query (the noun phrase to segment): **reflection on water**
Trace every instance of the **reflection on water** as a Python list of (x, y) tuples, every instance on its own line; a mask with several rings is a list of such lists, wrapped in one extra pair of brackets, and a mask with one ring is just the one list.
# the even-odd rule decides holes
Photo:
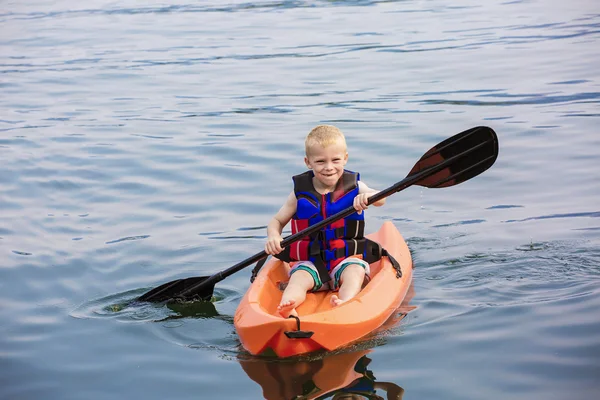
[(165, 318), (168, 311), (161, 307), (148, 303), (136, 303), (135, 300), (143, 290), (134, 290), (120, 293), (89, 301), (82, 304), (70, 313), (72, 317), (84, 319), (87, 318), (107, 318), (116, 319), (123, 322), (129, 322), (150, 321)]
[(70, 315), (76, 318), (110, 318), (125, 322), (137, 322), (144, 321), (163, 322), (185, 318), (208, 319), (219, 319), (233, 323), (233, 317), (219, 314), (215, 305), (215, 302), (230, 301), (239, 297), (239, 293), (223, 289), (215, 290), (213, 301), (174, 302), (160, 303), (138, 302), (137, 298), (147, 290), (137, 289), (100, 298), (84, 303), (71, 312)]
[[(270, 400), (288, 399), (297, 400), (324, 399), (380, 399), (397, 400), (402, 399), (405, 390), (395, 383), (378, 381), (373, 371), (369, 368), (372, 360), (367, 355), (371, 350), (359, 350), (361, 351), (343, 352), (312, 360), (308, 359), (299, 361), (267, 360), (255, 358), (251, 359), (239, 359), (240, 364), (248, 376), (262, 387), (264, 398)], [(386, 397), (381, 396), (382, 391)]]

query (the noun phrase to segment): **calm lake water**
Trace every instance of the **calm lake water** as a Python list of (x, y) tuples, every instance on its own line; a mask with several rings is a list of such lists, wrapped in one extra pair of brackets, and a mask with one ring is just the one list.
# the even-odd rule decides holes
[[(328, 382), (350, 383), (354, 376), (375, 377), (380, 397), (412, 399), (591, 399), (600, 396), (600, 5), (594, 0), (554, 1), (236, 1), (34, 1), (4, 1), (0, 13), (0, 344), (0, 399), (237, 399), (292, 398), (306, 391), (326, 396)], [(501, 156), (489, 171), (459, 186), (437, 190), (414, 187), (390, 197), (384, 207), (367, 211), (367, 232), (375, 231), (386, 220), (392, 220), (407, 239), (415, 264), (414, 284), (405, 319), (392, 321), (382, 333), (338, 353), (285, 362), (252, 358), (240, 346), (232, 321), (236, 307), (249, 284), (250, 267), (216, 285), (217, 302), (183, 307), (122, 306), (150, 288), (176, 278), (214, 274), (262, 250), (266, 225), (291, 189), (291, 176), (304, 171), (302, 138), (319, 123), (336, 124), (347, 134), (350, 154), (349, 169), (358, 170), (366, 184), (382, 189), (402, 179), (424, 152), (443, 139), (476, 125), (488, 125), (498, 132)]]

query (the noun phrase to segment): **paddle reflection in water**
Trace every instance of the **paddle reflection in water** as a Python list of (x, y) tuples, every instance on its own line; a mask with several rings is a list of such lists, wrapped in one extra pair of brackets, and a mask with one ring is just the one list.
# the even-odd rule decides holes
[(186, 318), (199, 318), (203, 319), (214, 318), (218, 318), (223, 317), (218, 312), (215, 306), (212, 302), (206, 302), (182, 303), (174, 302), (166, 305), (170, 310), (176, 313), (176, 314), (168, 316), (165, 320)]
[[(262, 386), (264, 399), (272, 400), (349, 399), (402, 399), (404, 392), (403, 388), (394, 383), (388, 382), (378, 382), (374, 374), (368, 367), (372, 360), (367, 355), (372, 350), (362, 350), (351, 352), (341, 353), (315, 360), (292, 362), (254, 359), (248, 360), (240, 360), (241, 366), (251, 379)], [(386, 392), (386, 397), (379, 396), (378, 392)]]

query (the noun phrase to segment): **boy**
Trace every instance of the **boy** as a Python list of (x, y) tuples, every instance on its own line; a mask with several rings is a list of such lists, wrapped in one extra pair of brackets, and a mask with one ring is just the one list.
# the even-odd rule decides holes
[[(336, 127), (329, 125), (321, 125), (314, 128), (306, 137), (305, 146), (306, 155), (304, 160), (309, 171), (293, 177), (294, 188), (281, 208), (272, 219), (267, 228), (267, 239), (265, 250), (267, 254), (277, 255), (284, 251), (281, 247), (283, 227), (292, 220), (292, 234), (302, 230), (352, 205), (358, 211), (348, 217), (330, 225), (316, 235), (304, 238), (285, 249), (285, 257), (280, 258), (298, 261), (291, 263), (290, 279), (277, 310), (282, 317), (297, 316), (296, 308), (304, 301), (308, 291), (327, 290), (339, 290), (337, 295), (331, 295), (331, 306), (337, 306), (349, 300), (358, 294), (365, 279), (369, 277), (369, 265), (361, 256), (365, 248), (363, 210), (367, 209), (368, 198), (378, 192), (359, 180), (359, 174), (343, 170), (349, 158), (344, 134)], [(382, 199), (372, 205), (381, 206), (386, 202)]]

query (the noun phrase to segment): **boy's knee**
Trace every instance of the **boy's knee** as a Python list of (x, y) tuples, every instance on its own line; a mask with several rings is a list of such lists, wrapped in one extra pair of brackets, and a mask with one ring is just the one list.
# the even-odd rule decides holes
[(309, 272), (305, 270), (300, 269), (293, 272), (290, 278), (289, 284), (296, 286), (302, 287), (304, 289), (308, 290), (312, 289), (315, 284), (313, 276)]
[(350, 264), (345, 267), (341, 277), (343, 280), (345, 276), (347, 278), (349, 277), (356, 278), (364, 278), (365, 274), (365, 270), (363, 266), (359, 264)]

